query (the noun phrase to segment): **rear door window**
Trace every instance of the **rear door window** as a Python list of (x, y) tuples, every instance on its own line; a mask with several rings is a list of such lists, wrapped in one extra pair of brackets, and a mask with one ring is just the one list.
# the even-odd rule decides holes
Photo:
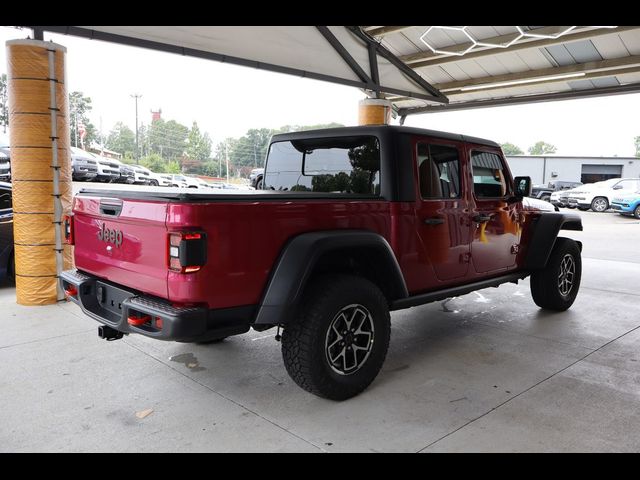
[(426, 199), (435, 199), (460, 198), (460, 164), (458, 148), (451, 146), (429, 144), (421, 142), (417, 144), (417, 157), (421, 198)]

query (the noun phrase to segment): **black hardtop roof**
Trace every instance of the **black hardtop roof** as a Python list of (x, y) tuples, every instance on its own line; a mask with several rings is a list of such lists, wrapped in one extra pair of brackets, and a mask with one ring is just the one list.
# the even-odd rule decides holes
[(465, 135), (413, 127), (393, 125), (370, 125), (368, 126), (355, 126), (302, 131), (285, 133), (273, 135), (272, 142), (283, 141), (296, 140), (308, 138), (319, 138), (329, 136), (371, 135), (375, 135), (381, 133), (391, 132), (403, 134), (419, 135), (466, 142), (500, 148), (500, 145), (493, 141), (486, 139)]

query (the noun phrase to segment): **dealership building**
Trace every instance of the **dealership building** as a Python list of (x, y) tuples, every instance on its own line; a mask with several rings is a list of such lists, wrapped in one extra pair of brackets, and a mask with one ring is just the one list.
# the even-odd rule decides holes
[(584, 183), (591, 183), (612, 178), (640, 178), (640, 157), (601, 157), (546, 155), (518, 155), (506, 157), (513, 176), (531, 176), (533, 184), (546, 184), (552, 180), (569, 181), (578, 181)]

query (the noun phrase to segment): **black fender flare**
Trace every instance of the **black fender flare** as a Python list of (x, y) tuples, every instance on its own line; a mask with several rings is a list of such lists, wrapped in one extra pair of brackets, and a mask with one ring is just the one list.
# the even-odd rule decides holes
[[(525, 269), (532, 270), (543, 269), (546, 265), (560, 230), (568, 230), (581, 231), (583, 230), (581, 218), (578, 214), (572, 213), (567, 213), (545, 212), (532, 222), (531, 228), (534, 229), (529, 241), (529, 245), (525, 261)], [(582, 247), (581, 242), (577, 242), (581, 251)]]
[(375, 262), (385, 262), (384, 266), (393, 278), (394, 292), (393, 297), (402, 298), (409, 296), (402, 272), (391, 247), (384, 237), (374, 232), (363, 230), (333, 230), (304, 233), (292, 238), (284, 247), (272, 270), (256, 314), (254, 324), (269, 325), (285, 324), (290, 318), (300, 300), (307, 282), (316, 264), (322, 255), (332, 251), (349, 248), (371, 248), (376, 250)]

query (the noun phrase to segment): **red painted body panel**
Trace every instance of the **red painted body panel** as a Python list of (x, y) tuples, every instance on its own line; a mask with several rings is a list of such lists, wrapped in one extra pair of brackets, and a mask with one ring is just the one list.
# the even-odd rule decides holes
[[(119, 226), (124, 233), (122, 252), (107, 254), (105, 244), (97, 239), (99, 219), (99, 198), (78, 197), (74, 208), (76, 231), (76, 266), (80, 269), (128, 287), (135, 288), (180, 303), (202, 303), (211, 308), (223, 308), (258, 303), (269, 274), (287, 240), (301, 233), (320, 230), (347, 229), (363, 229), (378, 233), (389, 240), (391, 227), (390, 202), (381, 201), (259, 201), (207, 203), (161, 203), (125, 201), (121, 216), (114, 220), (105, 220), (109, 227)], [(207, 234), (207, 263), (198, 273), (184, 274), (167, 271), (167, 232), (188, 229), (204, 230)], [(131, 211), (135, 211), (135, 221)]]
[[(76, 197), (74, 201), (74, 230), (76, 245), (74, 251), (76, 266), (80, 269), (111, 281), (154, 295), (167, 298), (167, 265), (166, 261), (167, 239), (165, 222), (167, 206), (166, 202), (156, 202), (123, 200), (123, 207), (119, 218), (100, 214), (100, 197)], [(123, 235), (122, 245), (118, 247), (113, 243), (102, 241), (97, 237), (103, 223), (110, 229), (120, 230)]]
[[(438, 142), (456, 146), (460, 152), (462, 197), (453, 199), (422, 200), (417, 194), (415, 202), (390, 202), (385, 200), (311, 199), (282, 200), (261, 198), (220, 201), (212, 193), (210, 201), (180, 201), (124, 200), (121, 214), (117, 217), (102, 215), (100, 211), (100, 197), (80, 196), (75, 198), (75, 259), (77, 268), (113, 282), (182, 304), (199, 304), (215, 309), (258, 304), (271, 272), (287, 242), (299, 234), (315, 231), (343, 229), (363, 229), (380, 234), (390, 243), (401, 268), (409, 293), (415, 294), (461, 284), (522, 268), (526, 248), (519, 248), (520, 241), (527, 239), (526, 225), (540, 212), (532, 208), (523, 209), (522, 202), (508, 204), (503, 200), (477, 200), (473, 193), (469, 154), (473, 147), (502, 154), (499, 149), (475, 146), (461, 141), (433, 139)], [(207, 261), (200, 271), (187, 274), (168, 271), (168, 232), (193, 229), (206, 231), (207, 237)], [(119, 249), (97, 237), (103, 222), (106, 228), (122, 230), (123, 242)], [(483, 227), (472, 220), (474, 214), (494, 212), (494, 218)], [(434, 216), (445, 218), (445, 224), (427, 226), (423, 220)], [(414, 160), (415, 187), (418, 192), (417, 164)], [(416, 137), (416, 141), (431, 141), (425, 137)]]

